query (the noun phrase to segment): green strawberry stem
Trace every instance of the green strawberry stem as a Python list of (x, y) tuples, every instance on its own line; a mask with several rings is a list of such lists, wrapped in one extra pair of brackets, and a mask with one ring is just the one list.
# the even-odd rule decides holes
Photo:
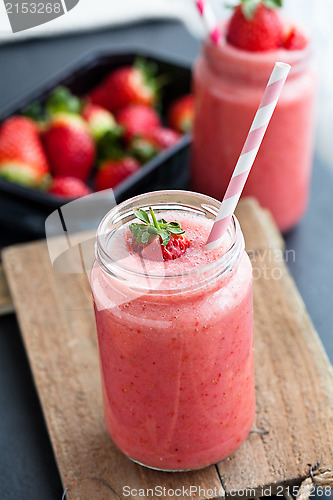
[(161, 228), (157, 220), (154, 212), (152, 208), (153, 207), (149, 207), (149, 209), (151, 216), (152, 217), (155, 228), (159, 231), (161, 230)]
[(160, 90), (171, 82), (170, 76), (166, 74), (158, 75), (158, 66), (155, 62), (138, 56), (134, 62), (134, 67), (140, 70), (144, 78), (145, 84), (151, 89), (155, 96), (155, 107), (159, 107), (160, 96)]
[(96, 141), (97, 157), (97, 162), (100, 163), (110, 159), (114, 160), (118, 160), (126, 156), (126, 152), (122, 144), (121, 140), (124, 133), (124, 127), (116, 125), (114, 128), (108, 130)]
[(58, 113), (65, 112), (76, 114), (80, 114), (82, 110), (82, 103), (80, 99), (72, 94), (70, 90), (66, 87), (58, 86), (52, 92), (47, 99), (46, 104), (46, 112), (51, 116)]
[[(242, 6), (242, 11), (246, 19), (249, 20), (253, 19), (256, 10), (260, 4), (264, 4), (267, 8), (272, 9), (281, 8), (283, 4), (283, 0), (240, 0), (240, 4), (237, 4)], [(226, 4), (226, 8), (235, 8), (235, 5)]]
[(162, 246), (166, 246), (169, 242), (171, 238), (171, 235), (178, 236), (185, 233), (179, 222), (175, 221), (169, 223), (164, 219), (157, 220), (152, 207), (148, 207), (153, 223), (151, 223), (148, 213), (141, 209), (137, 210), (134, 210), (135, 215), (142, 223), (134, 223), (130, 224), (129, 228), (133, 235), (133, 236), (137, 243), (147, 244), (153, 238), (160, 237)]
[(43, 110), (42, 106), (39, 102), (35, 101), (33, 102), (23, 109), (22, 114), (24, 116), (31, 119), (36, 122), (39, 123), (43, 122), (45, 118), (45, 114)]

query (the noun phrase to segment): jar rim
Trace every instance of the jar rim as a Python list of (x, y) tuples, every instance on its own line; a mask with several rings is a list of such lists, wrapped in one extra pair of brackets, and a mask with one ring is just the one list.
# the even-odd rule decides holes
[[(152, 279), (164, 279), (189, 278), (193, 276), (203, 275), (212, 271), (218, 271), (219, 275), (228, 270), (237, 262), (245, 247), (244, 240), (237, 217), (233, 215), (227, 230), (229, 232), (230, 242), (225, 252), (215, 260), (204, 265), (195, 267), (179, 273), (163, 273), (144, 272), (125, 266), (120, 260), (114, 260), (108, 251), (107, 246), (110, 235), (127, 221), (130, 214), (134, 218), (133, 207), (146, 209), (149, 206), (168, 209), (167, 207), (182, 207), (186, 210), (192, 210), (198, 213), (206, 216), (212, 219), (216, 217), (220, 204), (220, 202), (206, 195), (190, 191), (174, 190), (163, 190), (142, 194), (124, 201), (109, 211), (102, 220), (97, 230), (95, 253), (101, 262), (105, 271), (114, 275), (118, 271), (141, 277)], [(190, 207), (189, 200), (200, 197), (200, 205)], [(168, 198), (175, 197), (178, 201), (157, 201), (164, 197)], [(187, 202), (179, 200), (183, 197), (186, 198)], [(149, 203), (146, 201), (149, 196)]]
[[(224, 37), (219, 45), (212, 44), (209, 38), (204, 41), (202, 51), (205, 57), (216, 71), (232, 78), (237, 78), (237, 75), (243, 76), (245, 71), (248, 78), (252, 75), (255, 80), (267, 79), (276, 61), (282, 61), (291, 65), (291, 69), (289, 79), (300, 72), (310, 60), (313, 52), (311, 40), (303, 50), (290, 50), (280, 47), (274, 50), (264, 51), (247, 51), (234, 46), (228, 43)], [(255, 65), (255, 73), (253, 76), (252, 69)], [(251, 70), (251, 74), (247, 72)]]

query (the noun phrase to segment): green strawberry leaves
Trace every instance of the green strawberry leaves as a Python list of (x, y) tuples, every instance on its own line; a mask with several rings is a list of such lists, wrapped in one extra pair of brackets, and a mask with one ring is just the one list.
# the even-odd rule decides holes
[(255, 12), (257, 8), (261, 3), (265, 5), (267, 8), (272, 9), (281, 8), (283, 3), (283, 0), (241, 0), (242, 11), (246, 19), (249, 20), (253, 19)]
[(39, 102), (35, 101), (33, 102), (23, 109), (22, 114), (24, 116), (31, 119), (36, 122), (38, 123), (43, 121), (44, 119), (45, 121), (45, 114), (42, 106)]
[(65, 112), (76, 114), (80, 114), (82, 110), (82, 103), (80, 99), (72, 94), (68, 88), (61, 86), (57, 86), (52, 92), (47, 99), (46, 104), (46, 109), (47, 113), (51, 116), (58, 113)]
[(146, 211), (140, 209), (135, 211), (135, 216), (143, 223), (132, 223), (129, 227), (135, 239), (138, 243), (147, 244), (152, 237), (160, 236), (162, 245), (165, 246), (169, 243), (172, 234), (177, 235), (183, 234), (185, 231), (181, 227), (180, 222), (174, 221), (169, 223), (164, 219), (157, 220), (153, 210), (150, 206), (149, 210), (152, 220), (152, 224), (150, 220), (149, 215)]
[(124, 129), (121, 125), (116, 125), (111, 129), (107, 130), (96, 142), (97, 158), (98, 164), (102, 163), (106, 160), (112, 159), (117, 160), (122, 158), (127, 155), (121, 141), (124, 133)]
[(161, 91), (166, 85), (170, 83), (170, 79), (169, 75), (164, 74), (160, 75), (158, 73), (158, 66), (155, 61), (148, 60), (142, 57), (137, 57), (134, 62), (134, 67), (140, 71), (143, 77), (144, 84), (150, 89), (153, 94), (154, 98), (154, 105), (155, 109), (159, 110), (160, 104)]
[(281, 8), (283, 4), (283, 0), (263, 0), (263, 2), (266, 6), (267, 7), (271, 9), (280, 8)]
[(260, 2), (257, 0), (242, 0), (242, 11), (244, 15), (247, 20), (251, 20), (254, 16), (256, 10)]
[(131, 154), (142, 164), (147, 162), (157, 155), (159, 152), (158, 148), (156, 147), (147, 140), (138, 135), (132, 140), (130, 150)]
[(138, 209), (140, 210), (135, 211), (135, 216), (140, 220), (146, 224), (150, 224), (150, 220), (148, 214), (144, 210)]

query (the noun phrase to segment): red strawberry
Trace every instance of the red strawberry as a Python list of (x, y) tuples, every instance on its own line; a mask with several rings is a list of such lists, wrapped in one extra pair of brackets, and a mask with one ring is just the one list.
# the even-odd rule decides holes
[(185, 235), (181, 234), (182, 235), (171, 235), (169, 242), (164, 246), (161, 244), (162, 242), (160, 237), (156, 238), (151, 238), (147, 244), (137, 243), (135, 239), (132, 240), (132, 248), (134, 252), (139, 253), (142, 257), (147, 259), (156, 261), (167, 260), (173, 260), (180, 257), (185, 254), (186, 251), (189, 246), (189, 241)]
[(93, 138), (97, 141), (104, 136), (106, 132), (114, 130), (118, 127), (117, 126), (114, 116), (107, 110), (99, 105), (89, 104), (85, 108), (82, 114), (84, 118), (88, 124), (90, 132)]
[(175, 131), (164, 127), (155, 127), (144, 134), (133, 138), (131, 142), (130, 148), (133, 155), (143, 162), (147, 161), (153, 157), (161, 151), (170, 147), (177, 143), (182, 136)]
[(148, 131), (148, 132), (144, 137), (151, 140), (152, 143), (156, 145), (156, 147), (162, 149), (166, 149), (172, 146), (180, 140), (181, 136), (180, 134), (173, 130), (165, 127), (156, 127)]
[(136, 216), (142, 223), (132, 223), (129, 228), (133, 236), (130, 241), (131, 246), (133, 251), (137, 253), (142, 257), (151, 260), (173, 260), (184, 255), (190, 244), (182, 229), (180, 224), (176, 221), (169, 223), (163, 219), (157, 220), (153, 210), (150, 206), (149, 210), (153, 222), (151, 223), (148, 215), (145, 211), (140, 209), (135, 212)]
[(292, 27), (285, 37), (283, 45), (284, 48), (288, 50), (303, 50), (307, 47), (308, 43), (308, 40), (304, 34), (295, 27)]
[(162, 245), (162, 252), (164, 260), (173, 260), (185, 254), (186, 251), (189, 246), (189, 242), (187, 238), (183, 233), (179, 235), (172, 235), (167, 245), (165, 246)]
[(194, 117), (194, 96), (190, 94), (182, 97), (176, 100), (171, 106), (169, 110), (168, 117), (168, 123), (170, 127), (177, 131), (181, 133), (187, 133), (192, 129)]
[(124, 127), (125, 131), (125, 139), (129, 141), (136, 135), (144, 135), (153, 128), (157, 127), (161, 124), (159, 115), (153, 109), (148, 106), (140, 104), (133, 104), (122, 109), (116, 114), (117, 122)]
[(50, 160), (53, 175), (58, 176), (72, 176), (86, 181), (90, 173), (94, 163), (95, 157), (95, 148), (94, 143), (89, 133), (87, 125), (81, 116), (71, 114), (61, 113), (54, 116), (49, 127), (44, 137), (44, 142), (47, 153)]
[(249, 51), (265, 51), (277, 49), (282, 44), (282, 25), (277, 10), (269, 8), (262, 2), (256, 7), (254, 12), (251, 10), (250, 14), (247, 14), (246, 6), (249, 2), (243, 1), (242, 5), (235, 8), (232, 18), (230, 19), (227, 31), (227, 41), (232, 45), (238, 48)]
[(150, 68), (146, 69), (144, 64), (140, 63), (136, 66), (127, 66), (116, 70), (111, 73), (103, 80), (101, 84), (91, 91), (90, 96), (92, 103), (100, 105), (112, 112), (133, 103), (151, 106), (155, 104), (157, 94), (153, 77), (152, 79)]
[(115, 187), (126, 178), (137, 171), (140, 167), (138, 162), (133, 158), (129, 157), (125, 157), (118, 160), (110, 160), (103, 162), (96, 176), (95, 181), (95, 187), (97, 191), (113, 188)]
[(0, 176), (14, 182), (33, 187), (40, 187), (44, 185), (49, 176), (49, 167), (47, 159), (40, 140), (38, 127), (33, 121), (28, 118), (19, 116), (15, 116), (6, 120), (2, 125), (0, 131)]
[(92, 192), (84, 182), (80, 179), (73, 177), (62, 177), (61, 176), (53, 178), (51, 186), (48, 192), (54, 195), (65, 198), (77, 198), (82, 197), (91, 193)]

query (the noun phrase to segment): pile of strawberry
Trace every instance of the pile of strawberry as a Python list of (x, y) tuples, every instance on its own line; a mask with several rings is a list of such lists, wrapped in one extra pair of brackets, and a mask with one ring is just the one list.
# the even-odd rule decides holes
[(4, 121), (0, 129), (0, 177), (33, 188), (45, 190), (57, 196), (73, 198), (83, 196), (92, 192), (87, 182), (97, 191), (115, 187), (126, 178), (140, 169), (141, 165), (163, 150), (175, 144), (183, 134), (191, 130), (193, 119), (193, 96), (189, 95), (180, 98), (171, 105), (167, 115), (168, 128), (162, 124), (161, 115), (155, 110), (159, 103), (159, 78), (155, 76), (155, 69), (148, 63), (140, 60), (132, 66), (123, 67), (113, 71), (83, 99), (76, 97), (65, 87), (57, 87), (47, 100), (44, 107), (34, 103), (20, 116), (14, 116)]
[(307, 47), (308, 41), (302, 32), (294, 26), (287, 25), (283, 22), (278, 13), (278, 9), (282, 6), (283, 0), (241, 0), (239, 5), (235, 7), (233, 14), (228, 24), (226, 36), (228, 43), (238, 48), (249, 51), (262, 51), (275, 50), (279, 48), (283, 48), (289, 50), (302, 50)]

